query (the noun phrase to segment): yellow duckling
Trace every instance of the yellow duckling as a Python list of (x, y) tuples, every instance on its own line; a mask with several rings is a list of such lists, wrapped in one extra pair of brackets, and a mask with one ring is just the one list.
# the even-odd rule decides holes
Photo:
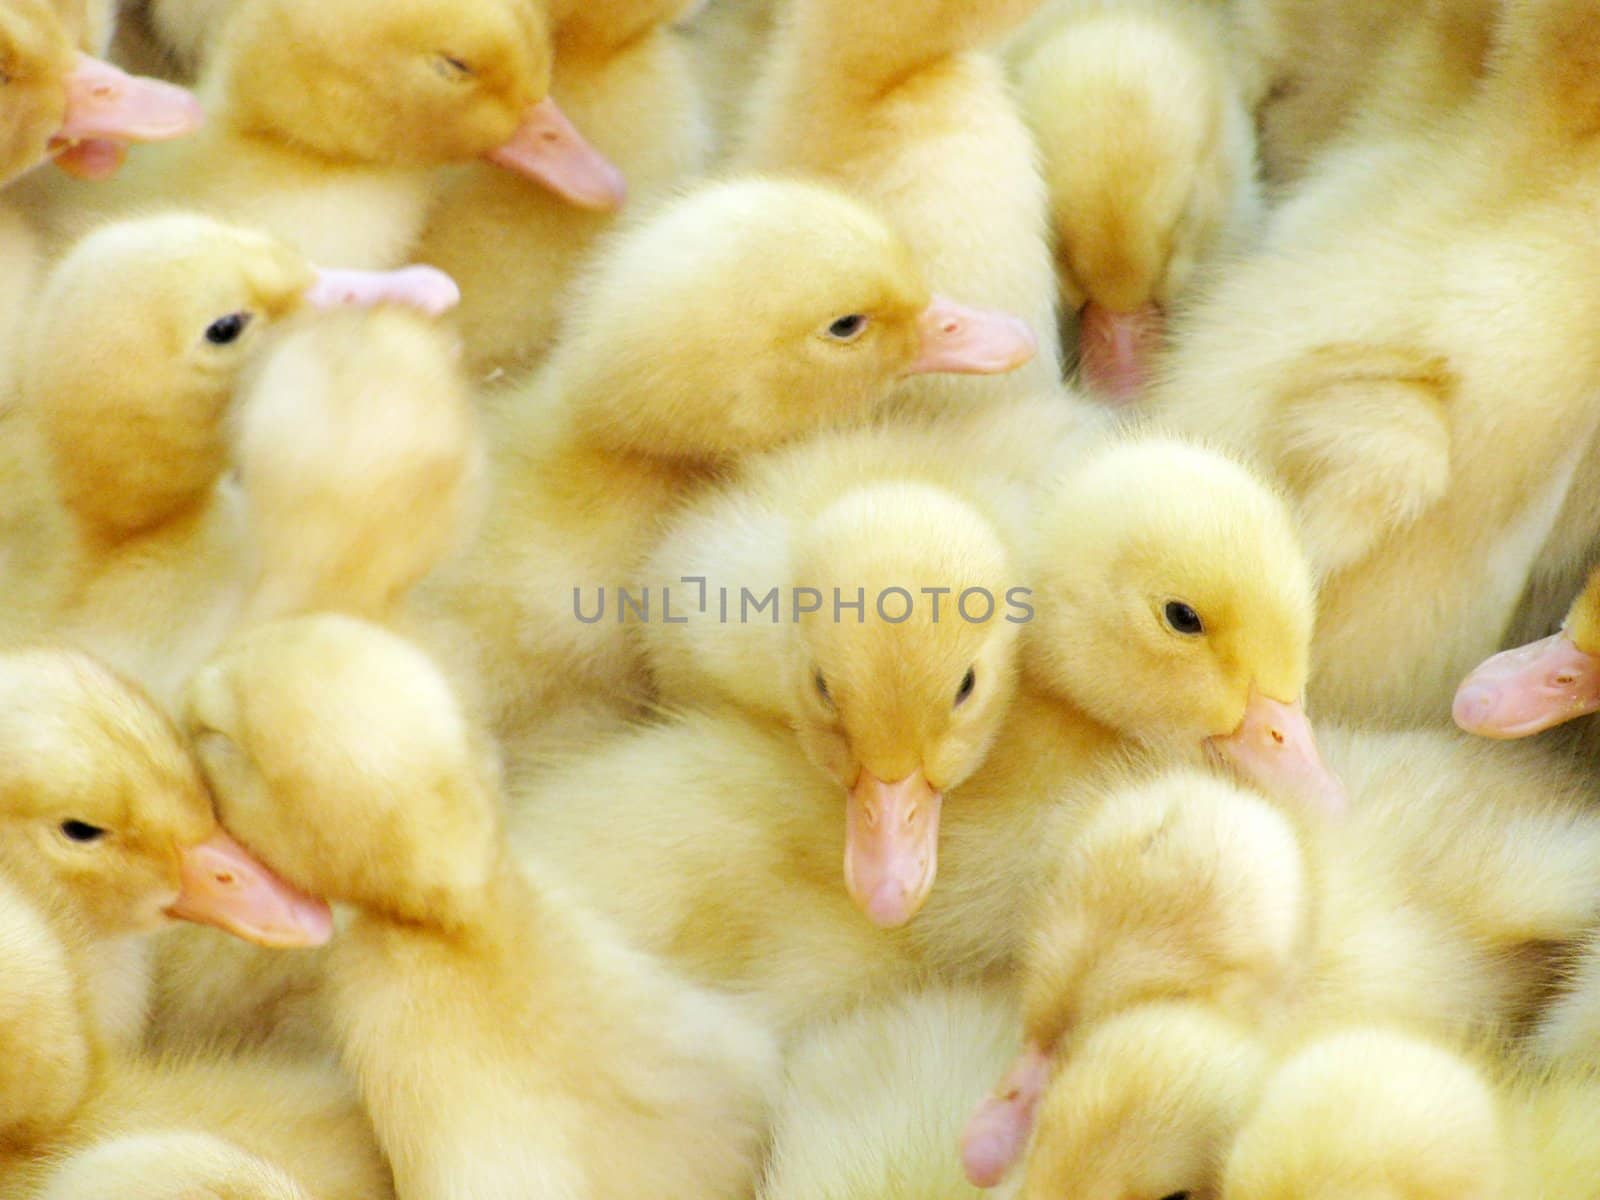
[[(569, 302), (571, 282), (603, 234), (615, 224), (614, 213), (580, 208), (507, 172), (480, 165), (465, 169), (448, 185), (432, 209), (416, 257), (444, 269), (461, 284), (464, 298), (458, 320), (466, 345), (468, 370), (477, 377), (532, 366), (548, 352)], [(551, 95), (626, 181), (630, 211), (655, 204), (678, 182), (700, 175), (710, 146), (697, 84), (682, 38), (667, 25), (683, 9), (685, 0), (610, 0), (573, 5), (553, 25), (554, 49)]]
[(1051, 6), (1013, 42), (1012, 55), (1021, 106), (1039, 146), (1048, 187), (1062, 315), (1078, 326), (1079, 370), (1091, 392), (1117, 404), (1138, 399), (1161, 347), (1164, 314), (1185, 297), (1196, 278), (1215, 258), (1245, 248), (1262, 219), (1252, 120), (1225, 48), (1225, 20), (1208, 6), (1161, 0), (1109, 4), (1104, 0), (1073, 0)]
[(957, 410), (986, 397), (1049, 396), (1060, 390), (1061, 355), (1056, 332), (1055, 288), (1047, 240), (1047, 199), (1031, 140), (1013, 102), (999, 64), (980, 48), (1014, 28), (1036, 8), (1040, 0), (886, 0), (866, 6), (841, 0), (800, 0), (783, 8), (751, 104), (735, 166), (768, 171), (801, 172), (841, 186), (877, 209), (905, 236), (930, 284), (938, 290), (1022, 316), (1038, 340), (1037, 352), (1005, 381), (919, 380), (904, 393), (914, 403), (933, 401)]
[(356, 909), (327, 961), (331, 1029), (392, 1165), (399, 1194), (415, 1198), (512, 1195), (531, 1186), (600, 1197), (737, 1197), (752, 1185), (775, 1050), (732, 1003), (694, 989), (628, 946), (551, 884), (520, 870), (498, 832), (499, 799), (492, 760), (437, 671), (421, 653), (395, 636), (348, 617), (322, 616), (258, 626), (196, 675), (185, 717), (225, 820), (294, 879)]
[(416, 272), (387, 276), (318, 271), (293, 251), (263, 236), (186, 214), (114, 224), (88, 235), (56, 266), (40, 295), (29, 327), (18, 408), (1, 427), (0, 449), (22, 480), (36, 478), (38, 490), (19, 489), (7, 502), (5, 572), (12, 601), (5, 619), (8, 637), (49, 634), (84, 645), (136, 677), (161, 699), (168, 699), (238, 617), (244, 596), (243, 519), (237, 489), (225, 478), (232, 463), (228, 415), (242, 373), (276, 322), (306, 307), (370, 302), (390, 296), (437, 309), (454, 291), (438, 273)]
[(206, 787), (173, 727), (144, 694), (85, 655), (65, 650), (29, 649), (0, 656), (0, 725), (12, 750), (0, 775), (0, 869), (40, 906), (75, 955), (75, 968), (85, 974), (93, 1038), (127, 1044), (138, 1039), (144, 1020), (146, 935), (181, 919), (211, 924), (266, 946), (296, 946), (325, 941), (332, 929), (327, 908), (288, 887), (219, 828)]
[(549, 46), (539, 7), (519, 0), (482, 0), (467, 7), (438, 0), (266, 0), (239, 6), (221, 32), (199, 88), (210, 117), (201, 135), (143, 157), (111, 184), (59, 193), (48, 215), (56, 229), (73, 230), (90, 214), (120, 212), (179, 194), (190, 207), (261, 229), (321, 262), (365, 269), (393, 268), (407, 262), (437, 188), (436, 167), (488, 157), (584, 204), (611, 204), (618, 177), (548, 99)]
[(771, 1153), (759, 1196), (764, 1200), (977, 1200), (983, 1194), (964, 1178), (957, 1156), (957, 1135), (972, 1096), (980, 1094), (1012, 1054), (1017, 1034), (1015, 1000), (999, 987), (929, 987), (810, 1028), (787, 1055), (784, 1086), (774, 1109)]
[(925, 371), (1001, 371), (1025, 336), (1013, 318), (965, 307), (931, 294), (904, 243), (868, 211), (831, 190), (801, 183), (746, 180), (703, 186), (611, 241), (579, 288), (559, 347), (536, 378), (494, 401), (490, 416), (493, 504), (469, 554), (418, 593), (431, 612), (443, 662), (469, 673), (494, 728), (504, 735), (574, 701), (636, 702), (644, 691), (643, 671), (621, 620), (618, 589), (632, 585), (659, 522), (741, 456), (869, 416), (906, 375)]
[[(1587, 10), (1556, 6), (1515, 10), (1499, 27), (1490, 76), (1447, 126), (1417, 135), (1411, 150), (1344, 193), (1337, 215), (1324, 212), (1316, 240), (1295, 239), (1243, 264), (1210, 293), (1177, 340), (1158, 406), (1178, 421), (1245, 450), (1288, 489), (1321, 586), (1314, 671), (1318, 703), (1338, 718), (1400, 725), (1440, 722), (1463, 675), (1497, 648), (1541, 548), (1548, 541), (1596, 422), (1589, 405), (1600, 369), (1579, 332), (1600, 318), (1600, 294), (1592, 285), (1600, 242), (1569, 237), (1570, 228), (1588, 229), (1597, 198), (1589, 130), (1600, 96), (1568, 85), (1600, 38)], [(1432, 599), (1451, 597), (1450, 620), (1442, 621)], [(1494, 338), (1478, 336), (1492, 319)]]

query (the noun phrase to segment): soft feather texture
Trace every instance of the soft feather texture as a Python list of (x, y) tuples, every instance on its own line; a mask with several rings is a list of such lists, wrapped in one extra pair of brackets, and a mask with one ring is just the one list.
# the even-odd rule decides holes
[[(750, 1187), (774, 1053), (766, 1038), (743, 1020), (736, 1004), (694, 989), (624, 943), (540, 876), (521, 870), (500, 837), (492, 762), (430, 662), (406, 642), (350, 618), (326, 616), (269, 624), (248, 634), (196, 676), (186, 716), (223, 812), (241, 836), (294, 878), (359, 910), (329, 955), (328, 1001), (334, 1035), (393, 1165), (399, 1193), (416, 1198), (506, 1194), (532, 1186), (558, 1196), (738, 1197)], [(381, 746), (360, 734), (376, 721), (391, 734)]]

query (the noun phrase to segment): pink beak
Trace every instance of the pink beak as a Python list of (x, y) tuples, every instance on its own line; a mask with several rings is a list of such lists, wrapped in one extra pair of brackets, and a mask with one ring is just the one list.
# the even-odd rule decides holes
[(1162, 344), (1164, 320), (1161, 308), (1153, 303), (1131, 312), (1118, 313), (1091, 301), (1081, 311), (1079, 337), (1081, 370), (1085, 381), (1093, 392), (1116, 405), (1130, 404), (1138, 399), (1148, 382), (1151, 360)]
[(274, 948), (324, 945), (332, 936), (332, 914), (327, 904), (290, 886), (220, 829), (211, 839), (183, 850), (180, 866), (181, 893), (167, 913), (174, 918), (216, 926), (244, 940)]
[(510, 140), (487, 156), (489, 161), (530, 178), (577, 207), (598, 211), (610, 211), (620, 207), (626, 197), (626, 182), (620, 171), (585, 139), (560, 110), (553, 99), (548, 98), (530, 109)]
[(937, 294), (918, 319), (920, 346), (918, 354), (906, 374), (936, 373), (1001, 374), (1015, 370), (1031, 360), (1037, 352), (1037, 338), (1025, 322), (1009, 314), (965, 306)]
[(385, 272), (317, 268), (315, 281), (305, 294), (306, 303), (315, 308), (368, 307), (389, 303), (411, 307), (436, 317), (455, 307), (461, 301), (459, 288), (451, 277), (432, 267), (418, 265)]
[(961, 1150), (964, 1172), (975, 1187), (991, 1188), (999, 1184), (1023, 1153), (1034, 1122), (1036, 1108), (1050, 1080), (1051, 1062), (1041, 1049), (1029, 1043), (993, 1094), (982, 1101), (968, 1121), (962, 1137)]
[(67, 79), (67, 106), (65, 120), (56, 137), (66, 143), (97, 139), (125, 142), (165, 141), (191, 133), (202, 125), (204, 114), (198, 101), (188, 91), (166, 82), (131, 76), (108, 63), (79, 54), (76, 67)]
[(1600, 658), (1580, 650), (1564, 632), (1493, 656), (1474, 670), (1458, 688), (1453, 707), (1454, 722), (1465, 731), (1490, 738), (1507, 739), (1527, 736), (1600, 709)]
[(1347, 806), (1343, 787), (1323, 763), (1309, 723), (1299, 703), (1288, 704), (1260, 695), (1253, 686), (1239, 727), (1231, 734), (1210, 739), (1211, 749), (1243, 776), (1274, 797), (1302, 802), (1315, 810), (1331, 814), (1342, 813)]
[(919, 770), (894, 783), (886, 783), (863, 768), (848, 798), (844, 871), (847, 890), (858, 907), (878, 926), (891, 929), (905, 924), (918, 912), (933, 885), (937, 864), (937, 844), (941, 799)]

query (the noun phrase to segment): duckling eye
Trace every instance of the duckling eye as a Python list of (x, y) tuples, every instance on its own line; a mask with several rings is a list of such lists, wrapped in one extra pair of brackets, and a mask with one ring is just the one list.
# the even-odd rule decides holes
[(205, 332), (205, 339), (208, 343), (220, 346), (232, 344), (240, 337), (251, 321), (253, 315), (248, 312), (237, 312), (217, 319), (208, 326)]
[(470, 66), (462, 60), (447, 54), (439, 54), (433, 60), (435, 68), (441, 76), (450, 81), (458, 81), (472, 76), (473, 72)]
[(814, 684), (818, 694), (825, 704), (831, 707), (833, 703), (825, 678), (821, 672), (817, 671), (814, 675)]
[(98, 841), (106, 835), (107, 831), (101, 828), (76, 819), (69, 819), (61, 823), (59, 828), (62, 835), (70, 841), (81, 844), (90, 844)]
[(868, 326), (868, 318), (862, 314), (851, 314), (837, 319), (827, 326), (826, 336), (838, 342), (848, 343), (858, 339)]
[(1193, 636), (1204, 633), (1203, 623), (1198, 613), (1190, 606), (1180, 601), (1169, 601), (1164, 607), (1164, 617), (1168, 625), (1175, 631), (1181, 634)]
[(972, 695), (976, 685), (975, 668), (969, 668), (965, 674), (956, 694), (954, 706), (959, 707)]
[(1190, 1200), (1190, 1193), (1186, 1191), (1174, 1193), (1162, 1198), (1162, 1200)]

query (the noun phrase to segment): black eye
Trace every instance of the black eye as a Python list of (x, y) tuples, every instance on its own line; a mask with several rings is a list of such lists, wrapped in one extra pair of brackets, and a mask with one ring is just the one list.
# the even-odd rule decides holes
[(96, 842), (105, 836), (107, 831), (103, 829), (75, 819), (70, 819), (63, 822), (60, 826), (60, 832), (69, 840), (76, 843), (86, 844)]
[(861, 314), (852, 314), (836, 319), (827, 328), (827, 336), (842, 342), (854, 341), (864, 331), (868, 323), (868, 318)]
[(1190, 1200), (1190, 1193), (1186, 1191), (1171, 1194), (1161, 1199), (1163, 1200)]
[(1164, 617), (1169, 626), (1178, 633), (1188, 635), (1198, 635), (1204, 632), (1203, 623), (1198, 613), (1190, 606), (1180, 601), (1169, 601), (1164, 607)]
[(819, 671), (814, 674), (814, 683), (817, 691), (822, 700), (830, 705), (832, 704), (832, 699), (825, 679), (822, 673)]
[(455, 80), (471, 76), (473, 72), (469, 64), (460, 59), (448, 54), (440, 54), (434, 60), (437, 69), (445, 78)]
[(975, 688), (976, 680), (974, 668), (969, 668), (962, 680), (955, 697), (955, 705), (958, 707), (966, 701), (972, 694)]
[(251, 320), (251, 314), (247, 312), (238, 312), (219, 318), (208, 326), (204, 335), (207, 342), (219, 346), (231, 344), (239, 338)]

